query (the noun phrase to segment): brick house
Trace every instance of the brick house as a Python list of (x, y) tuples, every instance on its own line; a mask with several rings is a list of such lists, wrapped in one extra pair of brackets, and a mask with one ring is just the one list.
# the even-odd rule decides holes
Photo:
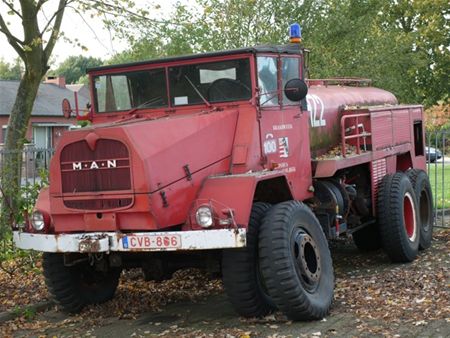
[[(26, 136), (27, 140), (39, 148), (54, 148), (57, 144), (59, 139), (64, 131), (77, 123), (73, 113), (70, 119), (64, 118), (62, 110), (62, 101), (65, 97), (70, 101), (72, 109), (75, 109), (75, 96), (77, 96), (79, 109), (85, 108), (87, 103), (90, 101), (89, 92), (85, 86), (79, 85), (66, 85), (63, 76), (56, 78), (49, 78), (40, 85), (32, 113)], [(13, 106), (16, 95), (19, 85), (19, 81), (9, 80), (0, 80), (0, 148), (5, 140), (9, 115)]]

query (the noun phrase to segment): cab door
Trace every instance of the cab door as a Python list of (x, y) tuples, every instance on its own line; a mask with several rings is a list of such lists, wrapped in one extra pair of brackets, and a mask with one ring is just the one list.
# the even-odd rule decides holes
[(309, 140), (309, 117), (306, 111), (302, 111), (300, 102), (292, 102), (285, 96), (283, 88), (288, 80), (295, 78), (301, 78), (301, 56), (258, 55), (257, 60), (258, 86), (259, 90), (260, 128), (260, 133), (262, 148), (262, 155), (265, 160), (265, 168), (271, 170), (279, 170), (285, 173), (296, 199), (301, 200), (311, 197), (309, 189), (312, 185)]

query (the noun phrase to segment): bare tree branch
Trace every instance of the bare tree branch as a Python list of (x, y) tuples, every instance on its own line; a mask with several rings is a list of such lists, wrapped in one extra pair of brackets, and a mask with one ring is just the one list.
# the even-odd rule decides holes
[(36, 6), (36, 12), (38, 12), (41, 8), (48, 0), (39, 0)]
[(64, 6), (61, 10), (61, 8), (58, 8), (58, 10), (54, 12), (52, 16), (48, 20), (46, 24), (39, 34), (42, 37), (53, 21), (59, 13), (60, 11), (65, 9)]
[[(117, 17), (118, 16), (122, 17), (131, 16), (140, 19), (159, 24), (163, 24), (165, 25), (169, 24), (177, 26), (181, 26), (183, 27), (187, 25), (186, 23), (182, 23), (165, 20), (159, 20), (148, 17), (130, 10), (124, 7), (119, 6), (108, 3), (104, 1), (90, 0), (85, 1), (79, 0), (77, 2), (87, 7), (88, 8), (92, 7), (92, 4), (89, 4), (89, 1), (99, 5), (94, 9), (100, 13), (109, 14)], [(105, 9), (109, 8), (110, 10)], [(123, 14), (119, 13), (123, 12)]]
[(2, 0), (3, 3), (7, 6), (8, 6), (11, 11), (21, 18), (22, 18), (22, 14), (17, 10), (14, 8), (13, 4), (5, 0)]
[(22, 59), (26, 58), (25, 57), (25, 53), (22, 47), (20, 46), (24, 43), (13, 35), (9, 30), (1, 14), (0, 15), (0, 32), (1, 32), (7, 37), (8, 41)]
[(50, 57), (59, 35), (65, 8), (69, 2), (72, 2), (69, 0), (60, 0), (59, 3), (58, 10), (54, 13), (56, 14), (55, 18), (55, 22), (53, 26), (51, 35), (47, 44), (47, 45), (44, 50), (44, 58), (46, 63)]
[[(67, 8), (69, 4), (74, 2), (76, 0), (66, 0), (66, 5), (62, 8), (58, 8), (58, 10), (49, 18), (51, 19), (47, 19), (44, 12), (43, 13), (46, 19), (48, 20), (46, 24), (40, 33), (41, 38), (59, 13), (61, 10), (64, 11), (66, 7)], [(43, 1), (46, 2), (47, 0)], [(73, 8), (72, 6), (71, 8)]]
[(99, 38), (97, 34), (90, 24), (89, 23), (83, 16), (81, 12), (76, 8), (72, 6), (67, 6), (67, 8), (70, 8), (76, 12), (80, 17), (93, 34), (96, 40), (107, 50), (108, 50), (108, 48)]

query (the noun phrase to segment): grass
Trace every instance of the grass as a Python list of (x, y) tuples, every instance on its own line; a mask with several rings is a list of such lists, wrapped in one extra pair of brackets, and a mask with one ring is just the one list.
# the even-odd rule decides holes
[(443, 166), (441, 162), (436, 164), (432, 163), (428, 168), (428, 172), (433, 193), (434, 204), (438, 209), (445, 208), (450, 208), (450, 164), (446, 164)]

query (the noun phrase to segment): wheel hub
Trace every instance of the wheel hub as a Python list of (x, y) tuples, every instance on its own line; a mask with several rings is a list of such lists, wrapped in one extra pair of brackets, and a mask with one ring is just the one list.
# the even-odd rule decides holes
[(404, 224), (407, 235), (410, 241), (414, 241), (416, 237), (417, 233), (416, 215), (415, 211), (413, 198), (410, 193), (407, 192), (404, 197), (403, 210), (404, 216)]
[(300, 279), (307, 289), (314, 289), (319, 281), (321, 274), (320, 253), (316, 243), (310, 235), (300, 230), (295, 237), (293, 245), (295, 259), (296, 259)]

